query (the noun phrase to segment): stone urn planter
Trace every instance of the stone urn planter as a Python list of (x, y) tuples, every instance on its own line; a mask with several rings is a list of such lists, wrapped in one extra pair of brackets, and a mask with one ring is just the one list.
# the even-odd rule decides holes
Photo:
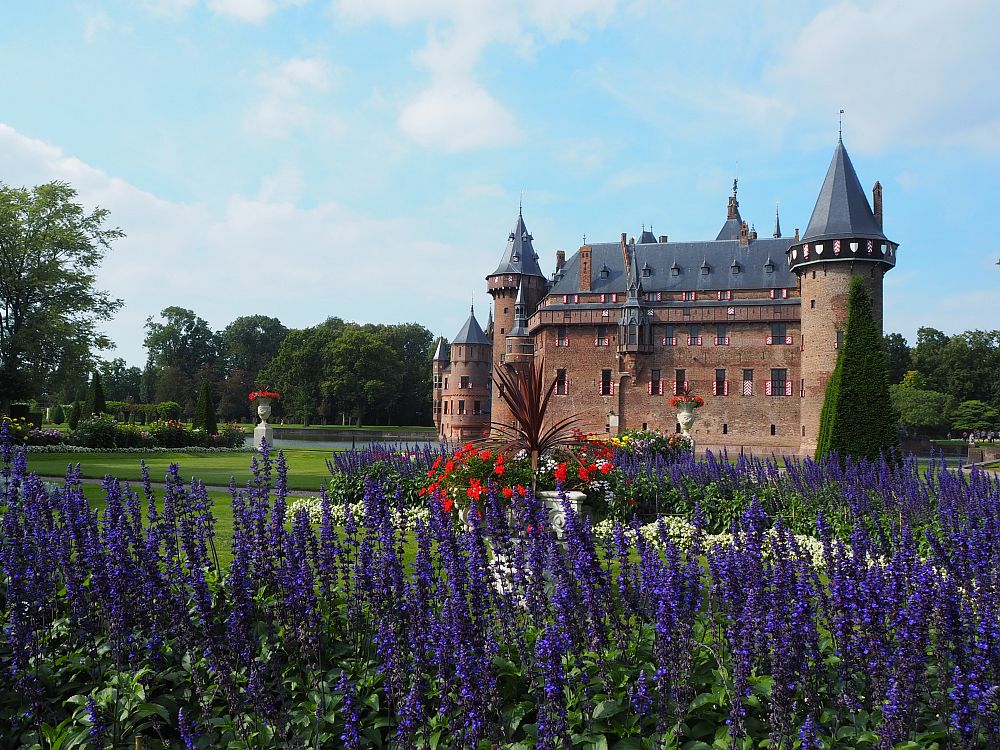
[(694, 403), (688, 403), (683, 403), (678, 406), (678, 413), (677, 420), (681, 427), (683, 434), (689, 438), (691, 438), (690, 430), (697, 419)]
[[(566, 515), (561, 495), (554, 491), (538, 491), (535, 496), (543, 502), (548, 512), (549, 522), (558, 538), (562, 538), (566, 528)], [(564, 493), (572, 510), (578, 515), (583, 515), (583, 504), (586, 499), (586, 494), (578, 491), (568, 491)]]
[(268, 447), (273, 446), (273, 430), (267, 421), (271, 414), (271, 400), (267, 398), (257, 398), (255, 402), (258, 415), (262, 421), (254, 428), (254, 445), (260, 450), (262, 441), (266, 441)]

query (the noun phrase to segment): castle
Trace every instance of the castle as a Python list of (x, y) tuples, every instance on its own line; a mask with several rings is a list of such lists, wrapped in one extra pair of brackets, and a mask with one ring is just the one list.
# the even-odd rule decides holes
[(582, 245), (570, 259), (557, 250), (554, 273), (546, 279), (520, 211), (498, 267), (485, 278), (495, 307), (484, 331), (473, 312), (449, 345), (440, 339), (433, 360), (433, 414), (440, 437), (456, 443), (488, 434), (491, 422), (509, 423), (512, 417), (502, 400), (492, 394), (492, 369), (542, 359), (547, 382), (557, 381), (549, 412), (553, 419), (578, 414), (583, 431), (615, 434), (627, 429), (680, 430), (669, 396), (686, 390), (705, 399), (692, 431), (699, 453), (705, 449), (764, 454), (811, 455), (815, 450), (825, 389), (843, 339), (850, 279), (861, 277), (871, 293), (875, 318), (881, 326), (883, 274), (895, 266), (897, 246), (882, 231), (882, 185), (874, 183), (872, 209), (841, 139), (837, 146), (804, 235), (782, 236), (776, 210), (773, 236), (761, 239), (740, 215), (735, 180), (725, 222), (714, 241), (675, 242), (643, 230), (638, 239)]

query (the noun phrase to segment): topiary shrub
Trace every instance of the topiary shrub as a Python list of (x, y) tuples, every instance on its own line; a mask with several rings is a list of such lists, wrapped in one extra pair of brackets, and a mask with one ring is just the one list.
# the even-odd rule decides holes
[(821, 459), (834, 452), (843, 457), (867, 458), (873, 460), (899, 446), (897, 429), (898, 417), (893, 408), (889, 388), (889, 373), (881, 332), (873, 317), (871, 299), (863, 281), (856, 277), (851, 281), (844, 345), (839, 352), (836, 366), (828, 384), (822, 410), (816, 457)]
[(64, 408), (61, 404), (57, 404), (54, 408), (52, 412), (52, 422), (55, 424), (63, 424), (66, 419)]
[(92, 376), (82, 413), (83, 417), (88, 417), (92, 415), (101, 414), (107, 412), (107, 406), (99, 373), (95, 371)]
[(110, 415), (98, 414), (80, 420), (78, 427), (70, 435), (69, 440), (72, 444), (92, 448), (116, 448), (117, 423)]
[(75, 430), (80, 422), (82, 411), (81, 403), (79, 399), (76, 399), (73, 403), (70, 413), (69, 420), (69, 426), (71, 430)]
[(196, 429), (202, 429), (209, 435), (213, 435), (218, 432), (218, 428), (215, 410), (212, 400), (208, 380), (202, 380), (192, 423), (192, 427)]

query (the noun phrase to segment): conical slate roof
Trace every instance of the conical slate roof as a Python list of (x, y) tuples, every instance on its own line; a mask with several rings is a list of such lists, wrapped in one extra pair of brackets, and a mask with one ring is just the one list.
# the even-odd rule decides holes
[(524, 289), (524, 284), (522, 280), (518, 286), (518, 291), (514, 308), (515, 311), (514, 324), (507, 335), (511, 337), (526, 337), (528, 333), (526, 324), (527, 320), (527, 306)]
[(842, 141), (838, 140), (837, 146), (802, 241), (854, 237), (886, 240), (885, 235), (876, 220), (852, 163)]
[(474, 315), (474, 309), (471, 309), (469, 317), (460, 330), (455, 336), (452, 341), (452, 345), (457, 344), (480, 344), (489, 345), (492, 343), (480, 326)]
[(449, 361), (450, 359), (447, 345), (443, 337), (439, 337), (433, 358), (433, 361)]
[(529, 276), (538, 276), (544, 278), (538, 262), (538, 258), (532, 246), (532, 237), (526, 228), (520, 209), (515, 228), (510, 234), (500, 263), (496, 270), (490, 275), (513, 274), (521, 274)]

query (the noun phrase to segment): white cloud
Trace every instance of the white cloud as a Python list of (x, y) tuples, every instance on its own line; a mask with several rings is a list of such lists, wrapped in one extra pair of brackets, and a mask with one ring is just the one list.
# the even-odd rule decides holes
[(316, 98), (320, 97), (331, 89), (335, 76), (326, 63), (318, 58), (292, 58), (259, 75), (257, 81), (261, 94), (247, 114), (244, 124), (249, 132), (283, 139), (299, 128), (306, 128), (331, 135), (339, 135), (346, 129), (343, 120), (337, 116), (326, 112), (311, 102)]
[(830, 133), (839, 109), (845, 109), (845, 137), (857, 148), (875, 152), (899, 143), (963, 145), (1000, 154), (1000, 97), (993, 95), (1000, 87), (1000, 53), (995, 42), (995, 30), (1000, 24), (1000, 5), (992, 0), (953, 0), (943, 5), (936, 0), (877, 0), (871, 3), (841, 2), (818, 13), (786, 48), (784, 58), (764, 75), (765, 86), (794, 104), (799, 120), (808, 120)]
[(288, 6), (297, 6), (305, 4), (309, 0), (208, 0), (207, 5), (213, 12), (251, 23), (261, 23), (281, 7)]
[(83, 34), (85, 41), (89, 43), (93, 42), (101, 33), (112, 29), (112, 23), (110, 17), (102, 10), (98, 10), (88, 16), (85, 22)]
[(399, 118), (399, 126), (403, 133), (420, 145), (452, 153), (488, 147), (495, 147), (516, 143), (522, 138), (512, 115), (482, 87), (470, 81), (460, 82), (455, 81), (433, 85), (421, 92), (404, 107)]
[(402, 132), (420, 145), (450, 152), (510, 145), (521, 139), (513, 114), (475, 79), (475, 69), (487, 48), (497, 44), (509, 46), (523, 56), (530, 56), (538, 46), (570, 38), (584, 38), (590, 29), (604, 25), (616, 8), (619, 0), (339, 0), (334, 4), (342, 18), (359, 23), (383, 22), (398, 26), (422, 23), (426, 28), (426, 43), (413, 56), (414, 62), (430, 74), (430, 84), (403, 105), (398, 123)]
[[(59, 148), (24, 135), (0, 123), (0, 154), (9, 184), (32, 185), (52, 180), (66, 180), (78, 191), (80, 203), (89, 208), (99, 206), (109, 209), (112, 224), (123, 227), (128, 237), (115, 243), (98, 274), (98, 286), (127, 301), (124, 309), (104, 328), (119, 347), (116, 354), (139, 366), (143, 363), (142, 328), (145, 319), (171, 304), (193, 309), (219, 330), (237, 316), (260, 313), (279, 316), (287, 325), (301, 327), (318, 323), (330, 315), (377, 322), (413, 320), (413, 310), (454, 309), (456, 321), (467, 305), (468, 275), (461, 265), (449, 261), (467, 250), (425, 238), (421, 227), (408, 218), (382, 218), (360, 215), (336, 203), (322, 203), (309, 208), (297, 207), (289, 197), (288, 183), (296, 182), (296, 169), (288, 168), (263, 184), (257, 197), (231, 195), (216, 207), (167, 201), (62, 152)], [(452, 319), (450, 312), (437, 313), (438, 319), (422, 321), (439, 328), (439, 319)]]

